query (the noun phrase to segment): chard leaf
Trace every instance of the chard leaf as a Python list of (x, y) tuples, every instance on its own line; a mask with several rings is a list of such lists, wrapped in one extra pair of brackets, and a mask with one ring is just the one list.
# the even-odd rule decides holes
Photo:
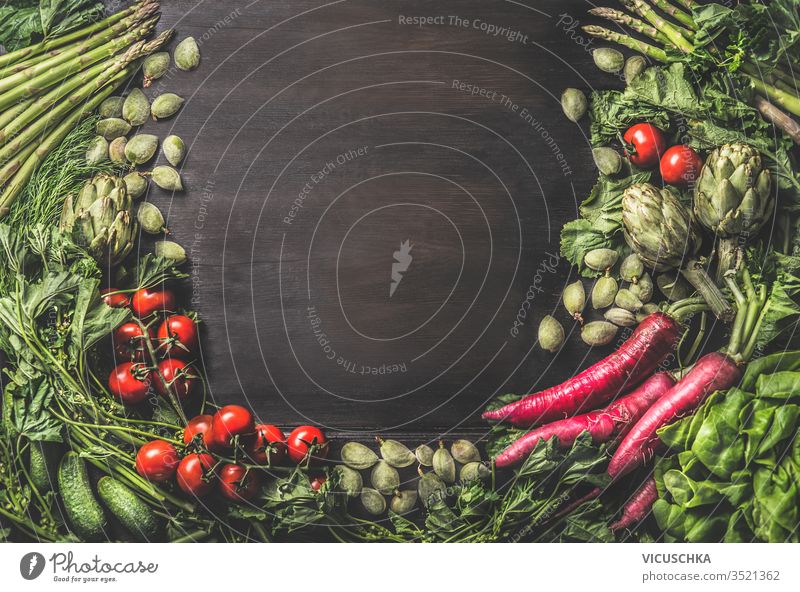
[(694, 454), (712, 474), (724, 480), (729, 478), (734, 471), (743, 466), (744, 454), (744, 443), (739, 434), (739, 412), (750, 399), (749, 395), (737, 389), (733, 389), (728, 392), (724, 401), (711, 407), (691, 446), (691, 450)]
[(755, 392), (756, 383), (760, 375), (768, 375), (783, 371), (795, 371), (800, 370), (800, 351), (781, 351), (753, 360), (748, 364), (740, 386), (744, 390), (748, 392)]

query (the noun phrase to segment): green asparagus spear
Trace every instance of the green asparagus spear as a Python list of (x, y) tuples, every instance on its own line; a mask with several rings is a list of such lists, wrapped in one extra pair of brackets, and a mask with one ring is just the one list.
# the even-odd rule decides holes
[(162, 47), (171, 38), (172, 30), (161, 34), (150, 42), (140, 41), (131, 46), (124, 54), (119, 54), (86, 70), (68, 79), (49, 92), (34, 100), (27, 109), (6, 126), (0, 130), (0, 163), (6, 162), (23, 146), (16, 136), (25, 130), (27, 125), (32, 122), (28, 136), (41, 134), (45, 130), (52, 127), (76, 105), (88, 99), (97, 89), (101, 88), (115, 75), (132, 62)]
[(644, 18), (669, 38), (673, 45), (685, 53), (692, 53), (694, 46), (687, 39), (683, 31), (679, 26), (671, 24), (654, 11), (651, 6), (643, 0), (627, 0), (622, 3)]
[(643, 22), (628, 14), (618, 10), (602, 7), (589, 10), (589, 14), (612, 21), (621, 25), (630, 27), (634, 31), (646, 36), (660, 43), (665, 44), (670, 42), (666, 36), (653, 26)]
[[(75, 59), (87, 58), (96, 48), (107, 47), (112, 43), (120, 49), (132, 43), (131, 34), (138, 30), (142, 30), (141, 22), (151, 22), (153, 12), (157, 5), (149, 4), (143, 6), (134, 14), (122, 20), (100, 33), (96, 34), (60, 53), (50, 58), (37, 63), (32, 66), (14, 74), (0, 79), (0, 93), (3, 93), (54, 69), (63, 64)], [(151, 30), (156, 23), (152, 21), (152, 26), (147, 31)], [(143, 20), (143, 16), (150, 17)]]
[(691, 15), (680, 8), (672, 4), (667, 0), (651, 0), (656, 7), (676, 20), (690, 30), (696, 30), (697, 26)]
[(664, 50), (629, 36), (614, 32), (602, 27), (594, 25), (588, 25), (581, 28), (589, 35), (628, 47), (641, 53), (657, 61), (666, 61), (667, 57)]
[(13, 159), (0, 168), (0, 187), (2, 187), (8, 180), (12, 178), (22, 165), (33, 152), (36, 148), (36, 142), (31, 142)]
[(89, 65), (111, 56), (149, 34), (155, 26), (158, 16), (144, 22), (122, 37), (113, 40), (85, 54), (76, 56), (70, 60), (42, 73), (34, 78), (18, 84), (13, 88), (0, 95), (0, 109), (4, 109), (21, 99), (37, 95), (56, 83), (74, 74)]
[(0, 220), (9, 214), (11, 207), (39, 165), (49, 153), (57, 147), (79, 121), (90, 114), (95, 109), (125, 81), (123, 76), (117, 82), (106, 87), (89, 101), (76, 109), (43, 139), (26, 158), (16, 157), (19, 161), (19, 167), (16, 173), (5, 186), (0, 197)]
[(800, 99), (791, 93), (777, 87), (766, 82), (760, 77), (747, 72), (746, 75), (755, 89), (760, 93), (766, 95), (769, 100), (785, 109), (796, 116), (800, 116)]
[(49, 52), (104, 30), (136, 12), (144, 4), (155, 2), (147, 2), (138, 3), (126, 9), (111, 15), (107, 18), (92, 24), (83, 27), (64, 35), (49, 39), (40, 42), (8, 53), (0, 56), (0, 69), (23, 62), (41, 54), (45, 54)]
[(18, 115), (22, 113), (32, 104), (35, 99), (29, 98), (16, 104), (12, 107), (1, 112), (0, 113), (0, 129), (2, 129), (14, 120)]

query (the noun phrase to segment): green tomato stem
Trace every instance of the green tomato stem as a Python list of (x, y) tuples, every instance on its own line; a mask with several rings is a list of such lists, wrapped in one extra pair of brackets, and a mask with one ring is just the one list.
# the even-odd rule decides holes
[[(142, 339), (148, 351), (148, 354), (155, 365), (154, 372), (164, 388), (168, 394), (168, 398), (173, 408), (185, 426), (188, 421), (181, 405), (172, 387), (168, 382), (159, 368), (157, 364), (157, 356), (155, 350), (149, 337)], [(140, 326), (143, 335), (148, 336), (149, 332), (147, 326), (138, 318), (134, 321)]]

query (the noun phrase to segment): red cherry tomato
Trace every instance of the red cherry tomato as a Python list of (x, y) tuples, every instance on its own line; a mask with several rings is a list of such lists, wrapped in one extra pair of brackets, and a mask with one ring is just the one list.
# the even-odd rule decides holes
[(161, 324), (156, 335), (159, 341), (159, 350), (165, 356), (184, 358), (191, 356), (197, 350), (198, 344), (197, 324), (189, 317), (182, 315), (171, 315)]
[(127, 294), (121, 293), (117, 293), (117, 288), (110, 287), (99, 291), (105, 304), (113, 308), (124, 308), (129, 306), (130, 300)]
[(156, 312), (160, 312), (171, 311), (175, 309), (175, 298), (173, 293), (168, 290), (161, 290), (143, 289), (135, 292), (131, 300), (131, 307), (135, 315), (141, 318), (145, 318)]
[(248, 455), (256, 464), (267, 464), (274, 465), (280, 462), (285, 457), (286, 449), (285, 436), (279, 428), (273, 425), (267, 424), (260, 424), (255, 426), (256, 435), (251, 441), (248, 446)]
[(326, 439), (323, 433), (320, 429), (313, 426), (300, 426), (291, 432), (287, 440), (288, 453), (291, 460), (298, 464), (304, 461), (309, 453), (311, 446), (315, 447), (313, 454), (313, 459), (323, 459), (327, 457), (329, 447)]
[(665, 183), (679, 187), (685, 188), (696, 180), (703, 165), (702, 159), (692, 148), (687, 145), (675, 145), (666, 150), (660, 162), (660, 170), (662, 178)]
[[(193, 391), (196, 378), (191, 367), (185, 361), (175, 358), (169, 358), (161, 361), (158, 365), (158, 370), (177, 397), (181, 400), (189, 398)], [(169, 393), (168, 389), (156, 374), (152, 378), (156, 390), (162, 397), (168, 397)]]
[(253, 417), (250, 411), (243, 407), (236, 405), (227, 405), (218, 410), (213, 417), (212, 429), (214, 443), (224, 447), (228, 447), (232, 446), (232, 439), (237, 435), (241, 437), (254, 434), (255, 429), (255, 425)]
[[(125, 360), (133, 360), (141, 362), (147, 357), (147, 348), (143, 338), (145, 334), (139, 324), (134, 322), (126, 322), (116, 329), (112, 335), (112, 340), (115, 355), (120, 361)], [(152, 331), (148, 330), (148, 337), (152, 339)]]
[(123, 403), (133, 405), (142, 402), (148, 395), (150, 381), (148, 369), (142, 364), (129, 362), (125, 362), (115, 367), (111, 372), (108, 381), (109, 391)]
[(162, 482), (167, 481), (173, 478), (179, 463), (177, 451), (174, 446), (162, 440), (155, 440), (147, 443), (142, 446), (137, 453), (135, 463), (137, 472), (143, 477), (153, 482)]
[(630, 161), (637, 166), (644, 168), (652, 167), (658, 164), (660, 159), (666, 148), (666, 144), (662, 132), (650, 123), (641, 123), (630, 127), (624, 134), (623, 139), (626, 145), (626, 153)]
[(258, 491), (259, 485), (259, 480), (257, 474), (253, 472), (247, 472), (245, 468), (232, 464), (225, 464), (219, 472), (219, 489), (222, 495), (227, 498), (234, 501), (247, 501), (253, 498)]
[(184, 431), (183, 440), (185, 444), (189, 444), (197, 434), (203, 434), (203, 440), (206, 446), (210, 448), (209, 440), (213, 418), (211, 415), (198, 415), (188, 421)]
[(311, 481), (310, 486), (313, 491), (319, 491), (324, 483), (326, 482), (326, 478), (323, 476), (317, 476)]
[(199, 497), (205, 496), (213, 490), (214, 484), (212, 471), (215, 465), (215, 461), (214, 457), (208, 454), (189, 454), (181, 460), (177, 468), (177, 473), (176, 477), (177, 483), (181, 490), (188, 495)]

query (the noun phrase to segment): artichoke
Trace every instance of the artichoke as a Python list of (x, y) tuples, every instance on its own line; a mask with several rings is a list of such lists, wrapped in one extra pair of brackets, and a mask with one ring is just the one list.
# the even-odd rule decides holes
[(137, 223), (132, 211), (133, 201), (129, 195), (124, 180), (119, 177), (103, 174), (96, 176), (85, 184), (78, 194), (77, 199), (70, 195), (65, 200), (60, 222), (61, 230), (71, 234), (76, 243), (85, 248), (100, 264), (107, 264), (113, 267), (120, 263), (132, 249), (137, 231)]
[(689, 212), (668, 188), (660, 189), (648, 183), (637, 183), (626, 189), (622, 198), (623, 211), (622, 216), (626, 241), (643, 262), (657, 271), (662, 271), (679, 268), (684, 260), (692, 257), (696, 252), (700, 242), (700, 238)]
[(622, 198), (622, 218), (626, 242), (645, 264), (657, 271), (678, 269), (702, 296), (714, 314), (719, 318), (726, 321), (732, 319), (733, 309), (720, 290), (708, 276), (702, 264), (693, 258), (701, 243), (701, 238), (689, 212), (672, 191), (666, 188), (660, 189), (648, 183), (639, 183), (626, 188)]
[(761, 155), (752, 147), (739, 143), (724, 145), (714, 150), (701, 170), (694, 192), (694, 211), (697, 219), (701, 224), (719, 237), (719, 277), (734, 266), (739, 248), (740, 240), (758, 232), (773, 212), (774, 200), (770, 171), (763, 165)]

